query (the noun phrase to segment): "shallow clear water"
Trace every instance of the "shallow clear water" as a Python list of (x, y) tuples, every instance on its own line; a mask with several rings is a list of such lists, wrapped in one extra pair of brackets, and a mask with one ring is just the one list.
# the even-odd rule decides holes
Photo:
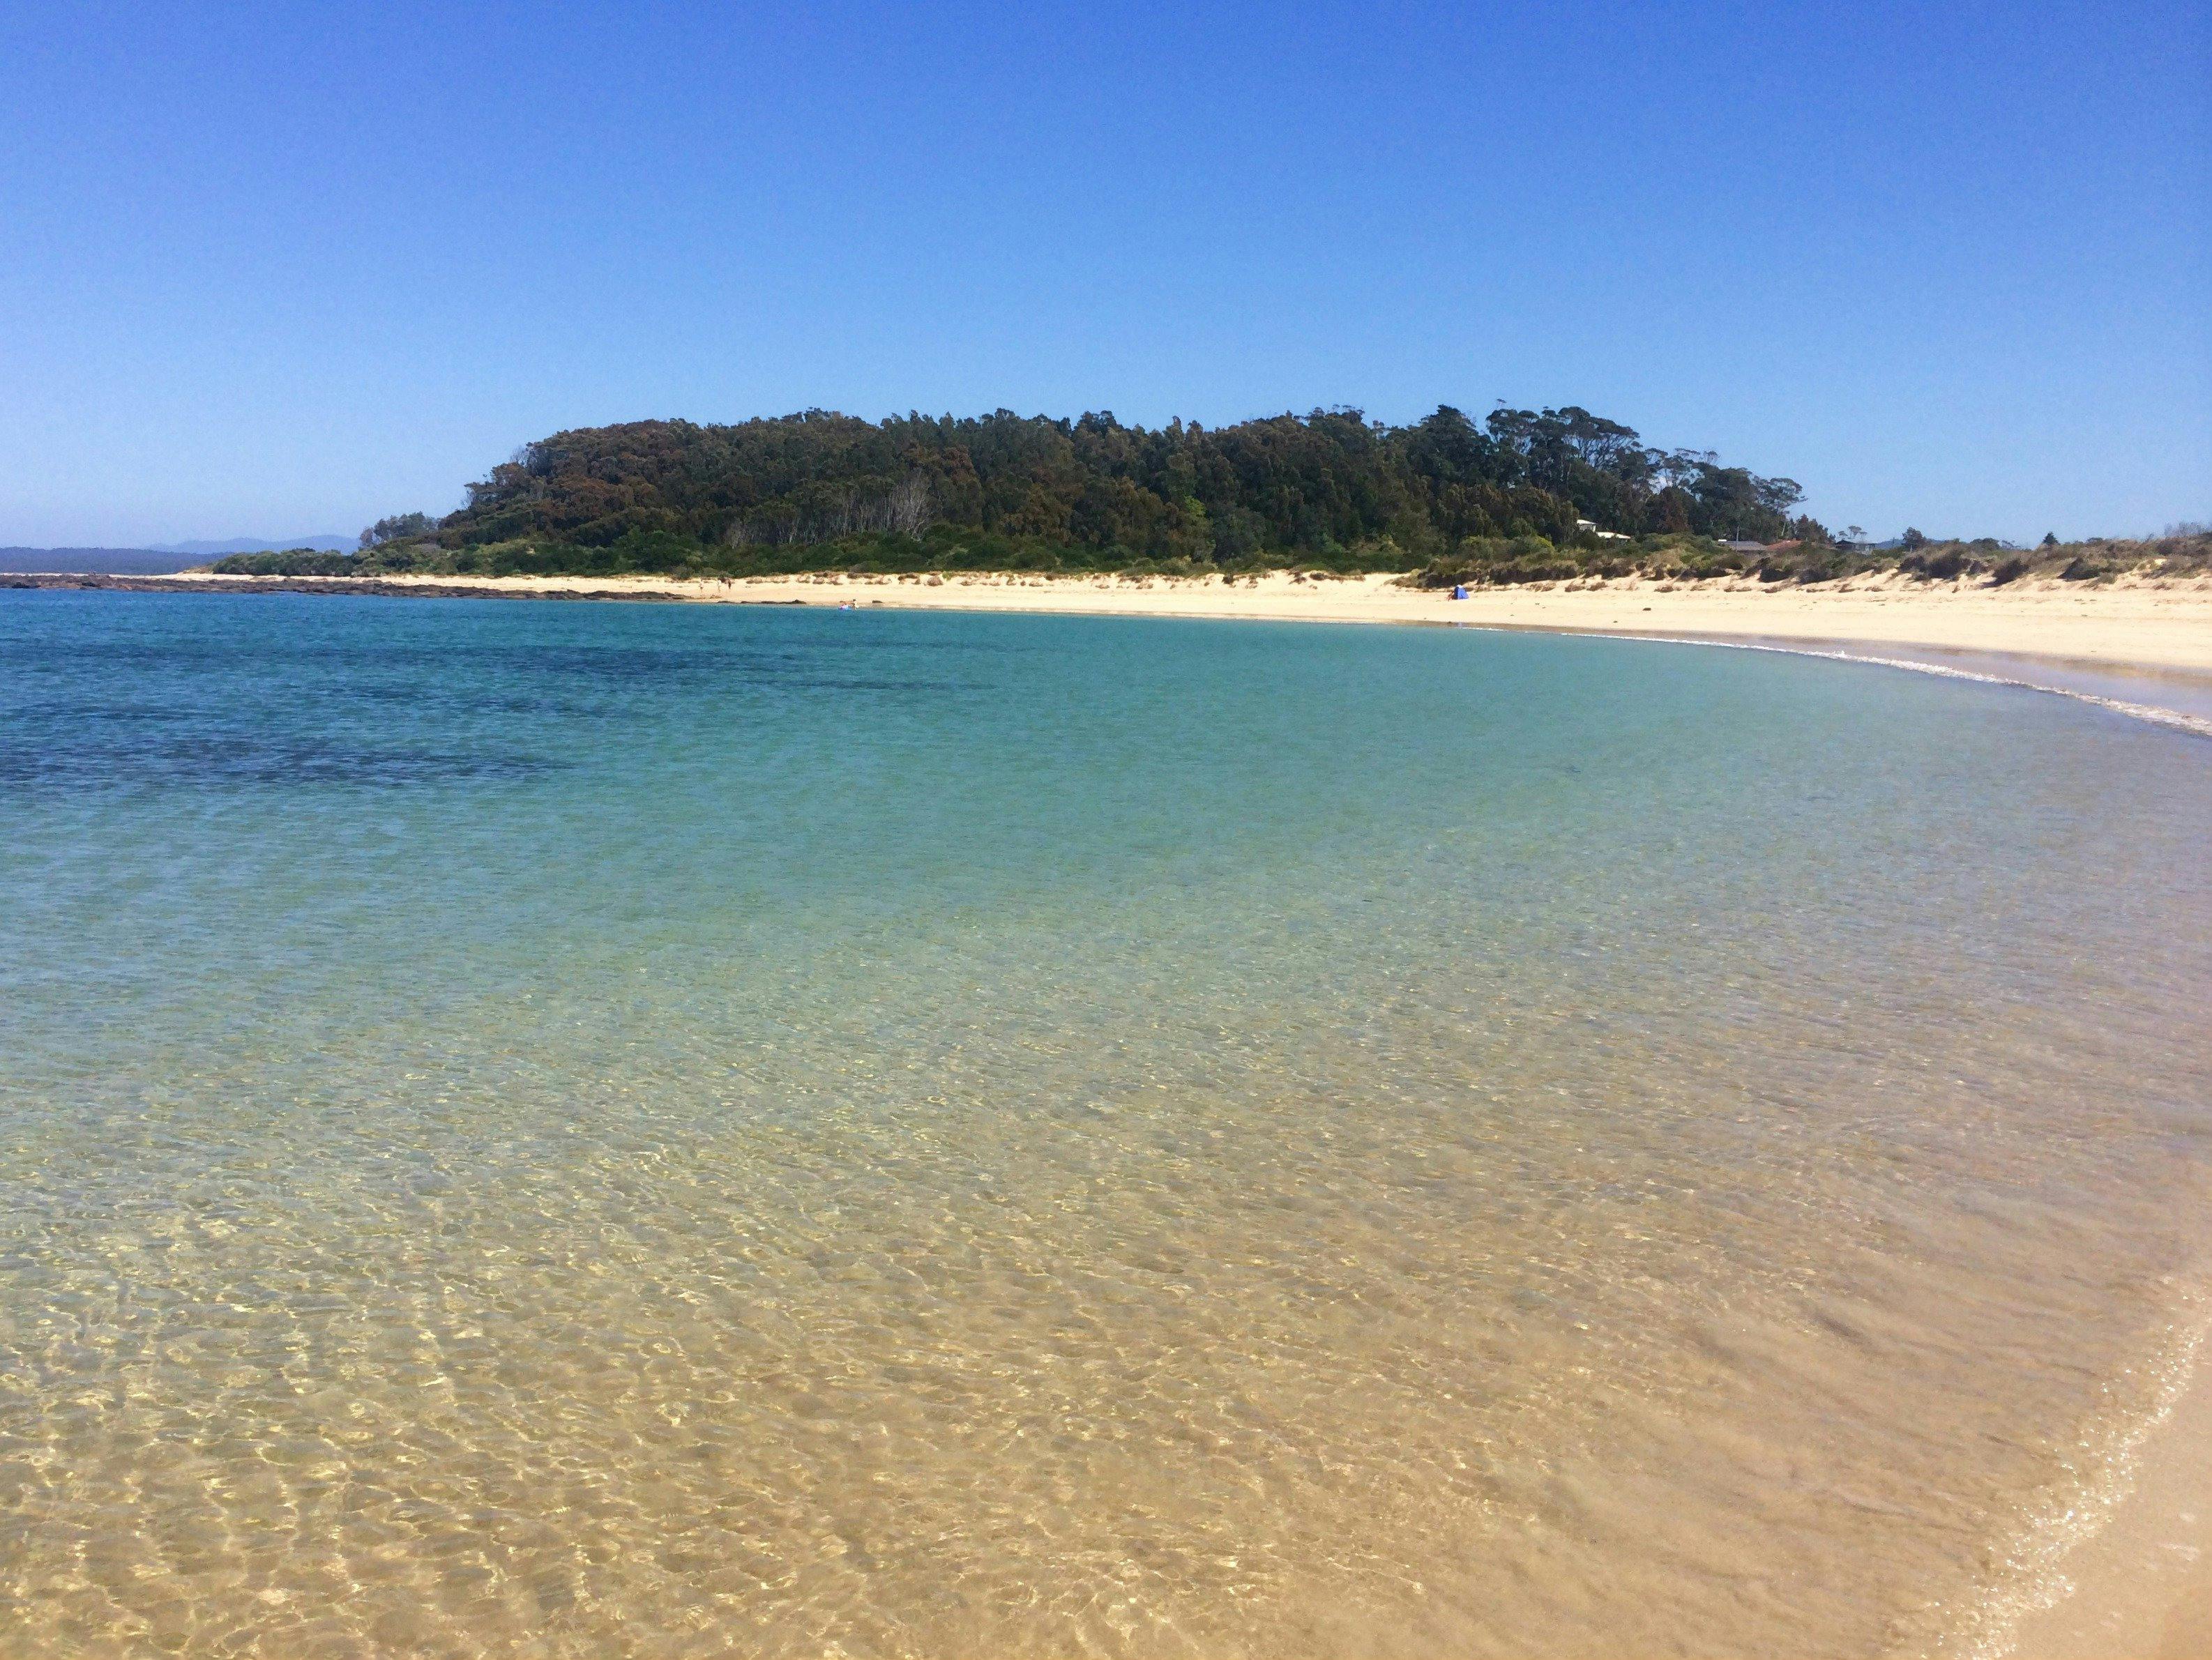
[(672, 1655), (1883, 1653), (1983, 1635), (2058, 1516), (2158, 1389), (2197, 1281), (2212, 1121), (2212, 744), (2043, 695), (1765, 653), (1449, 631), (671, 606), (29, 593), (0, 597), (0, 1642), (6, 1653)]

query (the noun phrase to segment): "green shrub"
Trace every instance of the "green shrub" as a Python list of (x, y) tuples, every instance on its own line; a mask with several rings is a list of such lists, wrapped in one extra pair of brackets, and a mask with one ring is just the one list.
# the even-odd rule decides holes
[(338, 577), (357, 575), (361, 560), (355, 555), (329, 553), (307, 548), (277, 552), (227, 555), (215, 561), (209, 568), (217, 573), (228, 575), (277, 577)]

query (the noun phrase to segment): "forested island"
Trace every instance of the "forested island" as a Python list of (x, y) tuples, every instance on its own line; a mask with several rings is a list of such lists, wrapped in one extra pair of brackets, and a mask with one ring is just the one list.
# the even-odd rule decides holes
[[(864, 419), (818, 410), (722, 426), (659, 420), (566, 431), (528, 445), (469, 488), (467, 505), (445, 518), (400, 513), (369, 527), (351, 555), (309, 551), (230, 556), (214, 570), (256, 575), (521, 574), (761, 576), (815, 571), (1111, 571), (1188, 576), (1290, 568), (1341, 573), (1413, 572), (1429, 583), (1533, 581), (1646, 573), (1816, 581), (1889, 566), (1942, 578), (1984, 570), (2002, 582), (2044, 564), (2081, 576), (2104, 574), (2116, 557), (2055, 545), (2027, 554), (1990, 540), (1940, 542), (1911, 531), (1896, 545), (1876, 548), (1796, 512), (1803, 494), (1796, 482), (1723, 464), (1714, 453), (1648, 446), (1633, 429), (1578, 409), (1496, 409), (1480, 421), (1449, 406), (1397, 427), (1346, 409), (1273, 416), (1209, 429), (1194, 421), (1146, 429), (1097, 412), (1071, 420), (1013, 415)], [(2175, 553), (2202, 566), (2204, 538)]]

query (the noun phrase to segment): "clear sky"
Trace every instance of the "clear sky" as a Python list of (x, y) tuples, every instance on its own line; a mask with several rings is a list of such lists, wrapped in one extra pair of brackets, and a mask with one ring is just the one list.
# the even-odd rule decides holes
[(665, 415), (714, 422), (819, 405), (857, 414), (1107, 409), (1146, 424), (1348, 404), (1397, 421), (1435, 407), (1579, 403), (1675, 445), (1800, 480), (1831, 524), (2014, 536), (2132, 532), (2212, 515), (2212, 4), (1406, 6), (70, 4), (0, 0), (0, 543), (121, 545), (204, 536), (349, 531), (384, 512), (456, 506), (464, 486), (524, 441), (564, 427)]

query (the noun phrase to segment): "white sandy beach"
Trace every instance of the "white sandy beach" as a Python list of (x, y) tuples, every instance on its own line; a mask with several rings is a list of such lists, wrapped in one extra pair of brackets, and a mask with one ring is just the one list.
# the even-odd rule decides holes
[[(1466, 600), (1400, 585), (1389, 575), (1336, 579), (1275, 573), (1239, 580), (958, 573), (942, 576), (824, 576), (696, 582), (653, 577), (380, 578), (392, 586), (489, 588), (523, 594), (602, 594), (738, 603), (875, 604), (929, 609), (1432, 624), (1903, 646), (2018, 655), (2102, 668), (2139, 668), (2212, 676), (2212, 581), (2024, 582), (1996, 589), (1875, 576), (1838, 585), (1769, 587), (1753, 581), (1676, 585), (1641, 580), (1474, 589)], [(248, 580), (201, 574), (191, 579), (214, 584)]]

